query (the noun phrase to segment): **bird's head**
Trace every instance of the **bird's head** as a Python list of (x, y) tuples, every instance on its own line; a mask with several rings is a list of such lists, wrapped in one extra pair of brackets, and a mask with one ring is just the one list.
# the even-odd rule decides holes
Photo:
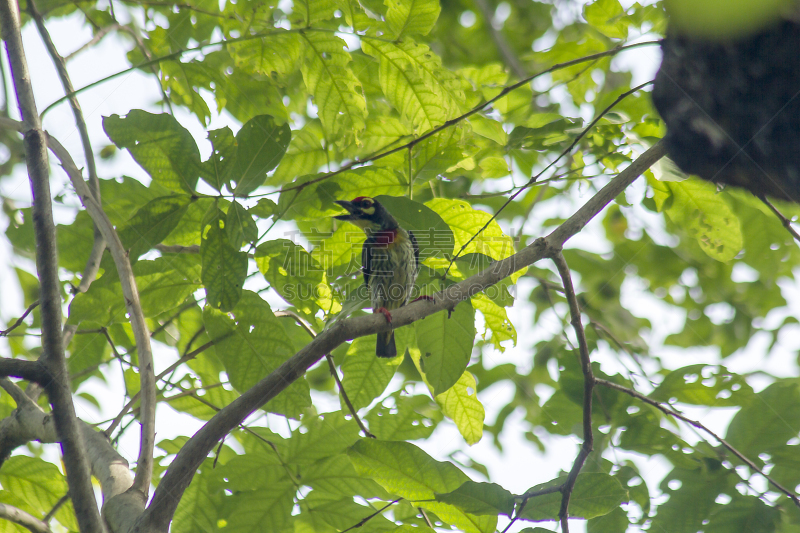
[(357, 197), (350, 201), (344, 201), (338, 200), (334, 202), (347, 210), (347, 214), (335, 216), (336, 219), (350, 222), (359, 227), (368, 233), (382, 229), (392, 229), (398, 227), (397, 222), (379, 202), (372, 198), (368, 197)]

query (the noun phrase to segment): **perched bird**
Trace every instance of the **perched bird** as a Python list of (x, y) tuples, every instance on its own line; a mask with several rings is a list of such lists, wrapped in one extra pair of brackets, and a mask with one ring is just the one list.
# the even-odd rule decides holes
[[(419, 248), (413, 233), (402, 228), (391, 214), (377, 201), (368, 197), (358, 197), (350, 201), (335, 201), (347, 210), (348, 214), (335, 216), (336, 219), (350, 222), (363, 230), (367, 236), (362, 249), (362, 270), (365, 284), (368, 288), (374, 313), (382, 313), (391, 324), (391, 312), (407, 303), (414, 287), (419, 270)], [(377, 333), (376, 356), (390, 358), (397, 355), (394, 331)]]

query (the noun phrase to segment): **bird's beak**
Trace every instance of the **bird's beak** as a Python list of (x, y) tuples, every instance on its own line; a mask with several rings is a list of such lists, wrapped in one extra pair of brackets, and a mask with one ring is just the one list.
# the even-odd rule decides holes
[(353, 220), (357, 218), (354, 213), (358, 210), (351, 201), (345, 201), (337, 200), (333, 202), (348, 210), (348, 214), (334, 216), (334, 218), (338, 220), (349, 221)]

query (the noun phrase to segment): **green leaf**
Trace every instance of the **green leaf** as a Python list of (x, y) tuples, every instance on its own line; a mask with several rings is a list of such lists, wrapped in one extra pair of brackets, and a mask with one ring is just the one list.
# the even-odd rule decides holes
[(456, 383), (464, 372), (470, 359), (475, 338), (474, 317), (474, 310), (469, 302), (461, 302), (451, 311), (442, 311), (414, 323), (418, 346), (421, 354), (420, 365), (428, 382), (433, 389), (435, 396), (445, 392)]
[[(608, 514), (628, 499), (627, 492), (616, 478), (604, 473), (587, 473), (579, 474), (570, 498), (569, 514), (571, 518), (578, 518), (589, 519)], [(521, 519), (534, 521), (557, 520), (561, 504), (562, 496), (560, 492), (556, 492), (529, 499), (519, 515)], [(537, 485), (530, 490), (539, 490), (549, 487), (561, 485), (566, 481), (567, 476), (562, 476), (547, 483)]]
[(279, 185), (291, 183), (297, 177), (315, 173), (325, 166), (328, 160), (327, 153), (323, 145), (324, 134), (319, 121), (309, 121), (300, 130), (292, 131), (292, 140), (287, 149), (286, 153), (272, 176), (268, 177), (266, 183), (270, 185)]
[[(154, 317), (177, 307), (200, 287), (200, 267), (196, 257), (189, 256), (180, 258), (158, 258), (152, 261), (139, 261), (133, 267), (142, 311), (146, 317)], [(90, 321), (107, 326), (118, 322), (127, 322), (125, 298), (116, 271), (110, 271), (91, 285), (88, 292), (76, 295), (70, 305), (70, 323), (77, 324), (83, 321)]]
[(743, 247), (743, 238), (740, 222), (721, 194), (717, 193), (715, 186), (711, 183), (697, 179), (689, 179), (682, 181), (659, 181), (647, 178), (654, 191), (654, 198), (657, 208), (662, 211), (678, 226), (696, 239), (702, 250), (713, 259), (724, 262), (729, 261), (735, 257)]
[(290, 74), (296, 70), (304, 51), (304, 42), (300, 35), (283, 30), (279, 30), (259, 39), (247, 39), (229, 44), (236, 65), (246, 72), (252, 74), (256, 73), (271, 76), (275, 75), (282, 76)]
[(715, 501), (720, 493), (736, 494), (735, 483), (740, 481), (736, 475), (723, 467), (717, 462), (709, 463), (710, 468), (687, 470), (677, 468), (667, 474), (661, 485), (662, 491), (670, 497), (666, 503), (659, 505), (657, 514), (650, 527), (657, 531), (663, 528), (675, 533), (695, 533), (706, 528), (706, 521), (715, 505)]
[(619, 0), (598, 0), (584, 7), (584, 15), (587, 21), (596, 29), (609, 37), (619, 39), (625, 39), (627, 36), (627, 25), (623, 19), (625, 12), (620, 4)]
[[(466, 248), (460, 254), (481, 253), (495, 260), (503, 259), (515, 253), (514, 244), (511, 238), (504, 233), (498, 224), (489, 213), (475, 209), (465, 201), (442, 198), (434, 198), (425, 204), (439, 214), (452, 230), (455, 238), (455, 249), (457, 253), (466, 244)], [(511, 275), (513, 281), (523, 274), (524, 270)], [(470, 238), (477, 234), (470, 243)], [(486, 229), (481, 230), (486, 225)]]
[(453, 420), (462, 436), (469, 445), (479, 442), (483, 434), (485, 411), (477, 395), (477, 385), (474, 377), (470, 372), (465, 371), (454, 386), (435, 398), (445, 415)]
[(224, 311), (229, 311), (233, 309), (239, 300), (247, 273), (247, 253), (240, 251), (227, 238), (228, 229), (225, 227), (226, 215), (216, 207), (212, 207), (204, 218), (201, 231), (202, 235), (201, 247), (202, 267), (202, 280), (206, 290), (207, 302), (214, 307)]
[(358, 439), (359, 427), (354, 420), (345, 419), (341, 412), (325, 413), (313, 419), (310, 423), (304, 420), (305, 425), (305, 432), (297, 431), (293, 432), (292, 438), (288, 441), (288, 448), (286, 452), (285, 461), (296, 464), (309, 464), (321, 459), (338, 455), (342, 453)]
[(250, 243), (255, 242), (258, 238), (258, 231), (255, 222), (249, 212), (240, 204), (234, 200), (229, 207), (225, 220), (225, 228), (227, 241), (235, 248), (239, 247), (244, 243)]
[(695, 364), (673, 371), (666, 375), (663, 381), (649, 396), (653, 399), (660, 402), (666, 402), (672, 399), (684, 403), (699, 405), (718, 406), (739, 406), (753, 394), (753, 390), (743, 377), (730, 373), (723, 367), (718, 367), (702, 364)]
[(424, 35), (428, 34), (435, 24), (441, 10), (438, 0), (387, 0), (387, 6), (386, 21), (396, 40), (405, 35), (417, 34)]
[[(210, 338), (215, 341), (215, 352), (223, 364), (233, 387), (239, 391), (244, 392), (277, 368), (294, 354), (294, 347), (282, 325), (272, 312), (268, 304), (256, 294), (249, 291), (243, 291), (240, 301), (232, 313), (235, 319), (230, 318), (230, 313), (224, 313), (207, 306), (203, 312), (203, 319)], [(304, 379), (298, 379), (265, 406), (266, 410), (296, 417), (311, 405), (308, 382)]]
[(0, 471), (0, 483), (5, 491), (12, 494), (18, 499), (25, 504), (30, 511), (42, 516), (50, 511), (58, 500), (67, 493), (67, 482), (56, 466), (39, 458), (18, 455), (8, 458)]
[[(358, 196), (401, 195), (407, 191), (407, 185), (397, 173), (390, 169), (375, 167), (364, 167), (326, 178), (300, 189), (289, 190), (282, 193), (278, 202), (280, 211), (286, 211), (287, 215), (296, 219), (317, 220), (322, 217), (329, 217), (342, 212), (342, 208), (333, 202), (336, 200), (351, 199)], [(305, 176), (295, 181), (295, 185), (301, 185), (306, 182), (320, 178), (322, 176)]]
[[(343, 376), (342, 384), (353, 406), (357, 410), (370, 404), (372, 400), (383, 393), (403, 360), (402, 356), (389, 359), (378, 358), (375, 354), (376, 335), (354, 339), (347, 351), (342, 367)], [(342, 409), (346, 408), (343, 397), (341, 399)]]
[(351, 62), (350, 54), (344, 50), (348, 45), (340, 38), (331, 33), (312, 32), (302, 34), (306, 44), (306, 52), (301, 68), (304, 81), (318, 108), (318, 116), (328, 136), (336, 138), (341, 136), (345, 132), (353, 132), (357, 138), (360, 131), (364, 129), (367, 109), (360, 82), (347, 64)]
[(303, 474), (303, 483), (315, 490), (323, 491), (331, 495), (342, 497), (351, 497), (356, 494), (366, 498), (374, 498), (389, 499), (385, 491), (376, 483), (357, 474), (351, 462), (345, 454), (339, 454), (320, 460), (306, 467)]
[(452, 230), (439, 214), (427, 206), (404, 197), (392, 197), (380, 195), (374, 198), (387, 209), (403, 228), (413, 232), (419, 246), (421, 263), (430, 258), (444, 258), (452, 255), (454, 239)]
[[(387, 407), (382, 403), (375, 406), (364, 419), (368, 422), (370, 432), (382, 440), (415, 440), (429, 437), (435, 428), (436, 417), (438, 413), (432, 403), (429, 397), (422, 395), (408, 397), (404, 395), (396, 394), (391, 396), (394, 405)], [(440, 414), (437, 419), (442, 419)]]
[(483, 293), (479, 293), (471, 298), (472, 305), (476, 310), (480, 311), (484, 318), (485, 328), (483, 335), (484, 340), (487, 332), (491, 332), (491, 340), (494, 347), (502, 352), (506, 350), (501, 343), (505, 341), (512, 340), (512, 345), (516, 345), (517, 339), (517, 333), (513, 325), (509, 319), (505, 308), (500, 306)]
[(168, 196), (154, 199), (146, 204), (137, 211), (130, 220), (118, 230), (119, 237), (128, 253), (129, 259), (133, 262), (144, 253), (163, 241), (176, 228), (192, 202), (191, 196)]
[(336, 7), (336, 3), (332, 0), (298, 0), (293, 3), (294, 12), (301, 16), (301, 21), (304, 26), (309, 26), (316, 22), (333, 18)]
[(348, 456), (359, 474), (373, 479), (389, 492), (415, 502), (420, 506), (432, 511), (443, 520), (469, 532), (493, 532), (497, 517), (478, 517), (465, 513), (450, 505), (422, 500), (433, 500), (436, 493), (451, 492), (468, 480), (467, 476), (452, 464), (436, 461), (419, 448), (410, 443), (379, 441), (364, 438), (348, 449)]
[(324, 271), (314, 261), (312, 256), (301, 246), (287, 239), (278, 239), (263, 243), (256, 248), (255, 255), (255, 260), (259, 270), (275, 291), (288, 302), (296, 306), (306, 314), (313, 315), (317, 309), (334, 310), (331, 290), (325, 279)]
[(216, 491), (212, 479), (211, 472), (213, 472), (209, 459), (203, 466), (201, 471), (196, 474), (191, 483), (184, 492), (177, 507), (171, 529), (176, 533), (191, 533), (195, 532), (210, 533), (217, 530), (217, 525), (222, 504), (222, 496), (221, 491)]
[(208, 160), (202, 163), (202, 170), (201, 177), (208, 183), (218, 191), (222, 191), (223, 187), (229, 183), (229, 174), (232, 167), (236, 160), (236, 141), (230, 129), (226, 127), (208, 132), (208, 138), (212, 145), (212, 153)]
[(454, 491), (442, 494), (438, 492), (435, 496), (436, 500), (456, 506), (468, 513), (479, 515), (493, 515), (504, 514), (511, 517), (515, 504), (514, 495), (499, 485), (492, 483), (480, 483), (472, 481), (466, 481)]
[(618, 508), (602, 516), (590, 519), (587, 523), (587, 533), (617, 533), (626, 531), (630, 523), (627, 513), (622, 508)]
[(284, 480), (267, 484), (257, 490), (240, 492), (233, 495), (226, 504), (230, 508), (230, 512), (226, 527), (233, 531), (247, 532), (274, 531), (279, 531), (287, 524), (290, 519), (296, 487), (288, 480)]
[(367, 54), (378, 59), (380, 63), (379, 74), (380, 85), (385, 96), (398, 111), (406, 124), (416, 131), (426, 132), (463, 112), (465, 99), (463, 80), (450, 71), (442, 67), (440, 58), (425, 45), (415, 43), (412, 39), (406, 38), (398, 42), (390, 42), (368, 39), (361, 40), (362, 50)]
[(726, 435), (726, 440), (744, 455), (750, 457), (784, 446), (789, 439), (797, 436), (797, 429), (800, 425), (800, 412), (793, 407), (800, 404), (800, 391), (795, 381), (778, 381), (752, 397), (732, 419)]
[(291, 139), (291, 131), (289, 125), (285, 123), (278, 125), (273, 117), (268, 115), (262, 115), (253, 118), (243, 125), (236, 136), (237, 147), (235, 164), (231, 170), (229, 177), (230, 181), (236, 182), (234, 194), (241, 197), (245, 196), (263, 184), (267, 173), (277, 166), (286, 151)]
[(195, 142), (191, 135), (171, 114), (153, 114), (136, 109), (129, 112), (125, 119), (115, 115), (103, 118), (103, 126), (107, 134), (117, 147), (128, 149), (135, 160), (159, 184), (173, 191), (194, 192), (197, 181), (202, 172), (199, 151)]

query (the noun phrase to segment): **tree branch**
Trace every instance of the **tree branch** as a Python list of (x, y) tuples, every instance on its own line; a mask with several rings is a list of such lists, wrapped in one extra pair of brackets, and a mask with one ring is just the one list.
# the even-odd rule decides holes
[(179, 501), (199, 466), (220, 440), (255, 410), (276, 396), (325, 355), (347, 340), (404, 326), (437, 312), (452, 309), (460, 302), (482, 291), (513, 273), (547, 256), (548, 250), (559, 249), (563, 243), (578, 232), (615, 197), (664, 154), (664, 145), (659, 141), (610, 182), (563, 224), (546, 238), (537, 240), (516, 254), (495, 263), (483, 271), (438, 293), (434, 302), (426, 300), (410, 304), (393, 312), (393, 325), (388, 325), (383, 317), (372, 315), (351, 318), (340, 321), (318, 335), (304, 348), (214, 416), (184, 445), (170, 466), (155, 492), (151, 503), (136, 525), (134, 531), (167, 531)]
[(788, 218), (775, 207), (764, 195), (759, 196), (759, 198), (776, 216), (781, 222), (781, 223), (785, 228), (798, 243), (800, 243), (800, 234), (792, 227), (791, 222)]
[(106, 240), (118, 271), (127, 310), (130, 316), (138, 353), (141, 385), (141, 426), (140, 447), (133, 489), (140, 491), (146, 501), (151, 481), (153, 462), (153, 454), (155, 435), (156, 386), (150, 338), (140, 302), (134, 275), (126, 252), (113, 226), (99, 203), (95, 200), (70, 155), (56, 139), (47, 135), (48, 146), (60, 161), (79, 197)]
[(0, 503), (0, 518), (4, 519), (24, 527), (33, 533), (51, 533), (51, 529), (47, 523), (20, 509), (4, 503)]
[(26, 317), (40, 304), (38, 300), (29, 305), (25, 311), (8, 329), (4, 330), (0, 330), (0, 336), (5, 336), (15, 329), (20, 326)]
[(34, 361), (12, 358), (0, 358), (0, 377), (14, 377), (37, 383), (42, 383), (49, 380), (49, 375), (39, 361)]
[(559, 514), (563, 533), (569, 533), (568, 520), (569, 516), (568, 511), (571, 494), (578, 476), (586, 459), (593, 449), (592, 410), (592, 398), (595, 381), (592, 370), (590, 356), (581, 319), (581, 314), (574, 288), (569, 267), (560, 249), (557, 249), (552, 257), (563, 283), (565, 295), (569, 304), (571, 323), (575, 331), (578, 342), (581, 367), (584, 379), (583, 432), (583, 443), (566, 480), (562, 488), (562, 499)]
[(0, 0), (0, 29), (6, 44), (20, 113), (24, 124), (23, 134), (27, 166), (33, 194), (33, 222), (36, 246), (36, 262), (40, 283), (43, 352), (40, 362), (49, 379), (43, 383), (53, 410), (53, 417), (60, 440), (70, 494), (74, 504), (78, 524), (84, 533), (101, 532), (105, 530), (93, 493), (89, 465), (84, 453), (85, 445), (72, 402), (70, 383), (63, 344), (61, 302), (55, 230), (50, 193), (47, 142), (36, 107), (22, 43), (18, 6), (15, 0)]
[[(339, 377), (333, 358), (330, 354), (326, 354), (326, 358), (330, 372), (335, 381), (344, 402), (353, 416), (363, 434), (370, 438), (377, 438), (366, 427), (363, 423), (348, 396)], [(311, 326), (299, 314), (286, 310), (275, 312), (275, 316), (282, 317), (288, 317), (292, 318), (307, 331), (313, 339), (317, 334)]]
[(783, 486), (768, 475), (751, 460), (744, 455), (731, 445), (724, 439), (698, 421), (693, 420), (678, 412), (634, 390), (600, 378), (595, 378), (595, 383), (627, 394), (658, 409), (664, 413), (680, 420), (699, 430), (704, 432), (712, 437), (750, 468), (763, 476), (772, 485), (779, 491), (791, 499), (798, 508), (800, 508), (800, 498), (793, 492)]

